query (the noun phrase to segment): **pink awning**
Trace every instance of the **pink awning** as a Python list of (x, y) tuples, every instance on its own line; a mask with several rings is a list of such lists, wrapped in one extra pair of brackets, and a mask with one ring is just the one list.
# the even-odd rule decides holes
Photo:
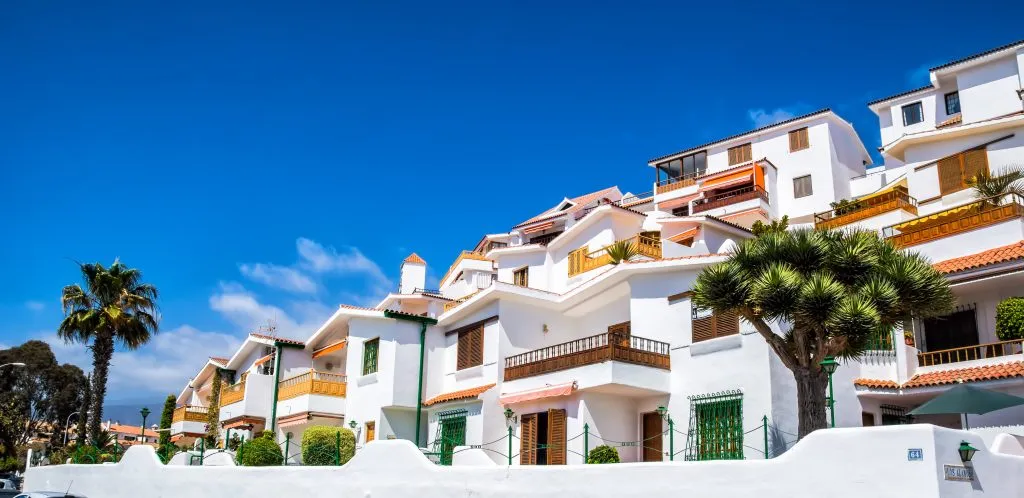
[(554, 222), (552, 220), (551, 222), (541, 223), (543, 224), (536, 225), (523, 229), (523, 233), (528, 234), (537, 232), (545, 230), (554, 226)]
[(499, 399), (500, 404), (505, 405), (519, 403), (552, 397), (567, 396), (573, 393), (577, 387), (576, 381), (574, 381), (572, 382), (528, 390), (510, 393), (501, 395)]
[(677, 199), (672, 199), (667, 201), (659, 202), (657, 205), (658, 210), (662, 211), (666, 211), (685, 206), (699, 195), (695, 193), (690, 195), (684, 196)]

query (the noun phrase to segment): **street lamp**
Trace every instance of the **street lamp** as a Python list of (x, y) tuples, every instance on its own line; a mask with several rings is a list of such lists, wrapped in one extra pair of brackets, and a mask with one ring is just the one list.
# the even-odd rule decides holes
[(664, 405), (660, 405), (655, 409), (659, 416), (667, 421), (669, 428), (669, 453), (670, 461), (674, 461), (674, 422), (670, 416), (668, 408)]
[(145, 443), (145, 436), (146, 418), (150, 415), (150, 411), (147, 407), (143, 407), (140, 411), (142, 417), (141, 438), (141, 443)]
[(0, 365), (0, 368), (7, 367), (7, 366), (18, 367), (25, 367), (26, 365), (25, 363), (19, 362), (14, 362), (12, 363), (8, 363)]
[(351, 420), (349, 423), (350, 428), (354, 431), (358, 424), (355, 420), (354, 420)]
[[(514, 434), (514, 427), (517, 421), (517, 417), (514, 412), (510, 407), (506, 407), (504, 414), (507, 427), (508, 445), (507, 462), (510, 467), (512, 463), (512, 447)], [(584, 444), (585, 448), (587, 445), (586, 440)], [(585, 433), (585, 440), (587, 437)]]
[(69, 430), (70, 417), (80, 414), (80, 412), (79, 411), (75, 411), (68, 416), (64, 427), (64, 446), (67, 446), (67, 437)]
[(827, 402), (830, 411), (831, 423), (831, 427), (835, 428), (835, 412), (834, 407), (835, 403), (833, 385), (833, 375), (838, 368), (839, 364), (833, 356), (826, 356), (824, 360), (819, 363), (822, 369), (828, 374), (829, 382), (829, 395)]
[(958, 452), (962, 461), (965, 463), (970, 462), (977, 451), (977, 449), (969, 445), (968, 441), (962, 441), (958, 449)]

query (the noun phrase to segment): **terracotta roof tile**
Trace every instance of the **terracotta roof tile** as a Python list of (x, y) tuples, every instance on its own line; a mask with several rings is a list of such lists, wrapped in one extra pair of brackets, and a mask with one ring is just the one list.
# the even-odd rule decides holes
[(943, 128), (959, 124), (962, 122), (962, 115), (958, 114), (936, 125), (936, 128), (940, 129)]
[(560, 216), (566, 214), (573, 213), (585, 207), (591, 203), (614, 193), (617, 188), (615, 185), (601, 190), (570, 199), (568, 200), (575, 205), (565, 210), (561, 211), (557, 211), (557, 207), (543, 212), (515, 226), (518, 227), (539, 221)]
[(209, 359), (217, 363), (224, 364), (228, 363), (230, 359), (221, 357), (210, 357)]
[(402, 263), (414, 263), (426, 265), (426, 262), (419, 256), (415, 253), (411, 253)]
[(1024, 40), (1019, 40), (1014, 42), (965, 57), (931, 68), (930, 71), (934, 71), (959, 64), (965, 62), (1007, 49), (1012, 48), (1018, 45), (1024, 44)]
[(253, 337), (275, 341), (283, 343), (296, 345), (303, 346), (305, 342), (292, 339), (285, 338), (262, 334), (250, 333), (249, 336)]
[(942, 261), (934, 264), (934, 268), (941, 273), (953, 273), (982, 267), (995, 264), (1002, 263), (1024, 259), (1024, 241), (1020, 241), (1013, 244), (999, 247), (978, 253)]
[(344, 304), (339, 305), (340, 308), (357, 310), (372, 311), (380, 311), (379, 309), (371, 307), (366, 307)]
[(476, 397), (488, 390), (496, 386), (495, 382), (486, 385), (442, 394), (429, 399), (423, 402), (423, 406), (429, 406), (440, 403)]
[(868, 379), (854, 379), (854, 385), (871, 388), (886, 389), (915, 388), (954, 384), (964, 382), (977, 382), (1024, 377), (1024, 362), (1011, 362), (1001, 364), (987, 365), (956, 369), (941, 370), (918, 374), (902, 385), (890, 380)]

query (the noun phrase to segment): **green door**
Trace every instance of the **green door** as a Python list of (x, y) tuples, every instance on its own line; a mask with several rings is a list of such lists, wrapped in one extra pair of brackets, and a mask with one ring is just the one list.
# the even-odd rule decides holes
[(443, 412), (438, 415), (439, 421), (439, 436), (436, 440), (435, 444), (439, 459), (441, 465), (452, 465), (453, 451), (455, 447), (465, 445), (466, 419), (467, 410), (454, 410), (447, 412)]

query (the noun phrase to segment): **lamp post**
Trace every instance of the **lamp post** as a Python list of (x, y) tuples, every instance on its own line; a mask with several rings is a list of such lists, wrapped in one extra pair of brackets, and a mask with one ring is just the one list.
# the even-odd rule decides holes
[(356, 430), (358, 423), (354, 419), (349, 421), (349, 426), (353, 432), (355, 437), (355, 442), (358, 443), (359, 435), (359, 434)]
[(669, 453), (670, 461), (674, 461), (674, 422), (672, 419), (666, 406), (657, 406), (657, 412), (661, 417), (667, 421), (669, 428)]
[(829, 390), (829, 394), (827, 402), (830, 411), (831, 423), (831, 427), (835, 428), (835, 412), (834, 407), (835, 403), (833, 385), (833, 376), (839, 365), (833, 356), (826, 356), (824, 360), (819, 363), (822, 369), (828, 374)]
[[(506, 420), (508, 435), (508, 445), (507, 462), (510, 467), (512, 463), (512, 444), (514, 427), (517, 418), (512, 408), (506, 407), (504, 414)], [(584, 442), (586, 448), (586, 441), (585, 443)]]
[(69, 427), (70, 419), (73, 416), (78, 415), (81, 413), (79, 411), (75, 411), (68, 416), (64, 427), (64, 440), (63, 445), (67, 447), (67, 436), (69, 431)]
[(971, 461), (974, 455), (977, 451), (977, 449), (973, 447), (966, 441), (962, 441), (958, 449), (958, 452), (962, 461), (962, 462), (966, 463)]
[(143, 407), (140, 411), (142, 417), (141, 436), (141, 443), (145, 443), (145, 434), (146, 418), (150, 415), (150, 411), (147, 407)]

